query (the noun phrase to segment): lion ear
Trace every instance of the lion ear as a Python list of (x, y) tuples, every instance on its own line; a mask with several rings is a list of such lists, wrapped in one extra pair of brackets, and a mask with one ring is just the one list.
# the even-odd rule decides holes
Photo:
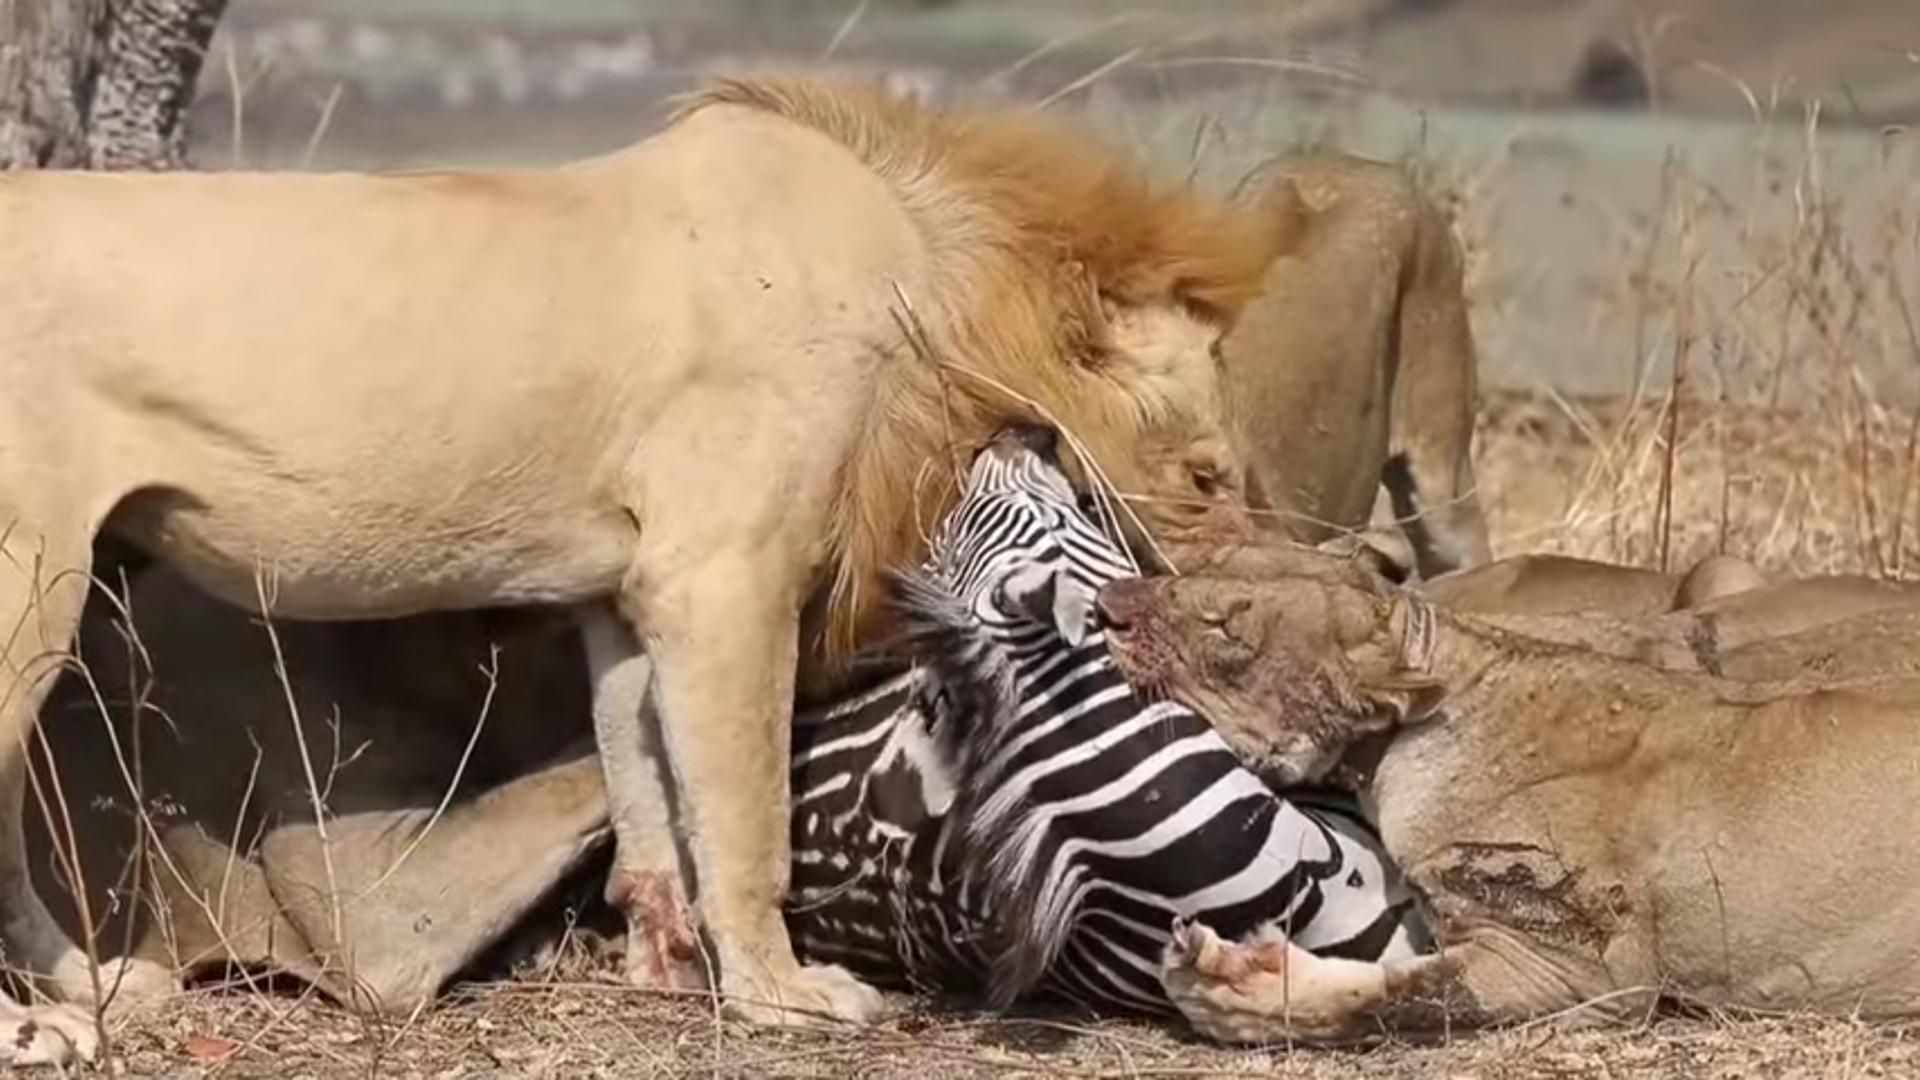
[(1391, 712), (1398, 726), (1423, 723), (1437, 718), (1445, 701), (1445, 689), (1442, 683), (1432, 677), (1409, 672), (1396, 673), (1368, 678), (1363, 688), (1367, 696)]
[(1081, 366), (1091, 369), (1102, 367), (1111, 338), (1110, 328), (1114, 315), (1112, 303), (1085, 262), (1078, 259), (1068, 259), (1060, 267), (1064, 296), (1072, 298), (1070, 304), (1061, 314), (1065, 324), (1062, 329), (1068, 338), (1077, 343), (1076, 352)]
[(1304, 238), (1312, 212), (1294, 179), (1283, 175), (1268, 185), (1261, 197), (1261, 210), (1269, 225), (1269, 241), (1273, 258), (1289, 255), (1298, 249)]

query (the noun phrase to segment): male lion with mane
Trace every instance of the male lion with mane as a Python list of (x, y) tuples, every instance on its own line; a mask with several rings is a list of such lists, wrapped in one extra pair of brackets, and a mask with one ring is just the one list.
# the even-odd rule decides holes
[[(825, 687), (878, 624), (881, 574), (918, 558), (922, 529), (954, 496), (954, 454), (1011, 421), (1052, 420), (1072, 432), (1121, 491), (1143, 495), (1147, 527), (1169, 537), (1247, 530), (1240, 475), (1225, 438), (1213, 350), (1271, 259), (1274, 231), (1255, 215), (1152, 186), (1110, 154), (1025, 112), (936, 112), (868, 90), (794, 79), (735, 79), (700, 92), (663, 132), (625, 150), (551, 169), (371, 175), (13, 173), (0, 188), (0, 618), (9, 686), (0, 688), (0, 933), (7, 960), (71, 1002), (170, 986), (164, 967), (128, 959), (96, 970), (32, 890), (23, 852), (24, 742), (83, 607), (91, 540), (103, 532), (128, 539), (222, 599), (290, 618), (341, 619), (532, 603), (577, 604), (586, 633), (623, 895), (645, 895), (652, 942), (681, 908), (679, 864), (663, 835), (668, 767), (721, 989), (738, 1015), (771, 1022), (791, 1009), (845, 1019), (871, 1016), (880, 998), (840, 969), (799, 964), (780, 918), (787, 873), (787, 737), (797, 670)], [(94, 1032), (76, 1009), (52, 1007), (0, 1017), (0, 1043), (57, 1028), (85, 1051)], [(640, 970), (684, 974), (679, 955)]]

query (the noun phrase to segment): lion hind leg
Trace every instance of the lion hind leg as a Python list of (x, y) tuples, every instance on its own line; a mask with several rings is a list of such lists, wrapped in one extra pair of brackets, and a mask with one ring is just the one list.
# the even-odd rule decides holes
[(368, 1012), (405, 1017), (430, 1001), (443, 985), (519, 921), (604, 833), (602, 788), (597, 763), (579, 757), (532, 773), (452, 804), (437, 821), (426, 807), (361, 811), (332, 818), (324, 838), (310, 822), (279, 826), (261, 844), (261, 860), (276, 902), (308, 947), (287, 964), (293, 973), (317, 983), (337, 999)]
[(600, 605), (578, 615), (593, 686), (594, 727), (616, 851), (605, 894), (608, 902), (623, 913), (627, 924), (626, 974), (632, 985), (661, 989), (706, 989), (712, 984), (700, 954), (676, 828), (669, 769), (657, 710), (651, 709), (652, 663), (626, 625)]
[(64, 1068), (77, 1062), (94, 1062), (98, 1055), (99, 1035), (93, 1015), (71, 1004), (24, 1006), (0, 997), (0, 1066), (19, 1068), (38, 1065)]
[(788, 764), (801, 597), (808, 577), (802, 560), (783, 558), (776, 545), (725, 543), (678, 564), (670, 574), (637, 573), (622, 602), (653, 659), (657, 701), (680, 808), (693, 854), (699, 914), (720, 968), (720, 984), (730, 1012), (757, 1023), (805, 1024), (820, 1018), (866, 1021), (881, 1012), (880, 994), (837, 966), (799, 964), (781, 913), (790, 874)]
[(173, 990), (178, 982), (166, 966), (129, 956), (95, 961), (65, 934), (32, 883), (25, 829), (25, 798), (38, 799), (61, 849), (67, 847), (64, 806), (70, 794), (62, 789), (57, 771), (34, 772), (26, 749), (40, 710), (61, 667), (71, 655), (89, 585), (91, 529), (69, 523), (62, 528), (57, 515), (40, 517), (0, 505), (0, 945), (11, 968), (49, 979), (61, 997), (73, 1002), (152, 997)]

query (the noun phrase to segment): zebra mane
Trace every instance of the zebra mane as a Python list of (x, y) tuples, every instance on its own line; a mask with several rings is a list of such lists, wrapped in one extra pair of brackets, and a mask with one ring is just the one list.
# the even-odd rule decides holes
[(962, 762), (962, 776), (974, 773), (975, 726), (982, 720), (1008, 715), (1019, 708), (1015, 672), (1008, 658), (980, 633), (963, 601), (943, 582), (925, 572), (897, 572), (889, 578), (892, 602), (901, 617), (902, 642), (930, 678), (923, 690), (931, 715), (933, 732), (948, 760)]
[[(1076, 880), (1054, 878), (1045, 867), (1047, 818), (1038, 812), (1028, 794), (1008, 784), (1010, 737), (1019, 732), (1022, 708), (1013, 661), (1005, 646), (986, 634), (962, 600), (942, 580), (918, 573), (895, 575), (893, 600), (902, 617), (905, 641), (930, 679), (937, 735), (948, 760), (960, 763), (951, 815), (965, 843), (963, 861), (995, 916), (985, 925), (989, 1002), (1002, 1009), (1039, 983), (1069, 938), (1080, 891)], [(1104, 653), (1103, 636), (1076, 649), (1061, 643), (1061, 651), (1097, 655)]]

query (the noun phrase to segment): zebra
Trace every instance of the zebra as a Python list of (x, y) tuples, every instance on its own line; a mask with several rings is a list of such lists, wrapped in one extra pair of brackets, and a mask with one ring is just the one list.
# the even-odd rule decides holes
[(1175, 919), (1198, 919), (1229, 938), (1274, 926), (1317, 954), (1376, 960), (1408, 956), (1430, 947), (1418, 910), (1355, 807), (1331, 798), (1282, 799), (1242, 765), (1206, 721), (1175, 703), (1141, 701), (1107, 654), (1093, 602), (1100, 585), (1138, 573), (1125, 549), (1093, 523), (1061, 469), (1050, 429), (1010, 428), (975, 457), (961, 501), (939, 525), (927, 564), (898, 584), (915, 666), (858, 698), (804, 718), (796, 727), (792, 775), (794, 871), (788, 917), (795, 944), (812, 959), (835, 961), (884, 986), (984, 993), (998, 1008), (1036, 992), (1099, 1009), (1163, 1014), (1171, 1009), (1156, 973)]

